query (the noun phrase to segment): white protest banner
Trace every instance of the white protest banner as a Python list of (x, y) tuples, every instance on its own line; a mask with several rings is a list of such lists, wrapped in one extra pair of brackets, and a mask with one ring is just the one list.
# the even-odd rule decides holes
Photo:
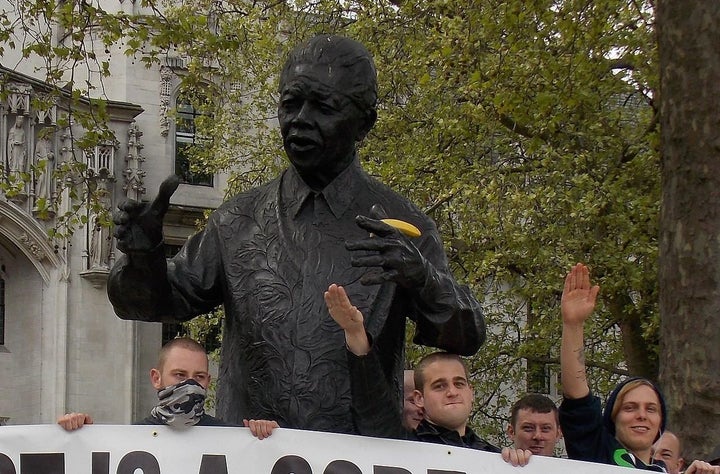
[(163, 426), (130, 426), (88, 425), (74, 432), (66, 432), (59, 425), (0, 426), (0, 474), (351, 474), (507, 474), (574, 474), (627, 473), (626, 468), (535, 456), (526, 467), (513, 467), (503, 461), (500, 455), (461, 448), (410, 441), (403, 441), (285, 429), (276, 429), (270, 438), (258, 440), (245, 428), (217, 427), (194, 427), (180, 431)]

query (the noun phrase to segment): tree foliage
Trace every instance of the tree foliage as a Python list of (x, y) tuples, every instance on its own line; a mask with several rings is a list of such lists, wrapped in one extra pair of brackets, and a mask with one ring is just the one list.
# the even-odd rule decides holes
[[(206, 141), (192, 153), (199, 170), (232, 172), (230, 193), (257, 185), (273, 176), (285, 164), (279, 134), (273, 127), (277, 97), (277, 74), (288, 49), (315, 33), (340, 33), (361, 40), (373, 53), (379, 73), (379, 120), (359, 150), (364, 166), (373, 174), (417, 203), (438, 223), (456, 277), (472, 286), (484, 302), (490, 332), (487, 343), (471, 361), (477, 396), (475, 423), (482, 433), (500, 435), (515, 391), (536, 390), (546, 370), (557, 371), (560, 328), (558, 310), (564, 273), (578, 260), (588, 264), (601, 288), (601, 306), (587, 328), (587, 354), (593, 388), (604, 394), (620, 374), (657, 376), (658, 302), (656, 278), (658, 245), (659, 169), (656, 104), (657, 65), (651, 4), (643, 0), (470, 0), (463, 2), (444, 0), (305, 0), (287, 1), (187, 0), (162, 3), (144, 0), (141, 14), (112, 13), (79, 1), (53, 4), (39, 14), (66, 24), (71, 42), (58, 50), (34, 46), (28, 53), (56, 60), (98, 62), (101, 75), (108, 71), (109, 54), (99, 59), (86, 46), (89, 33), (108, 50), (117, 49), (151, 66), (172, 53), (188, 58), (186, 69), (176, 71), (197, 108), (206, 112), (197, 131)], [(62, 75), (48, 65), (49, 81), (66, 80), (67, 68)], [(9, 47), (11, 25), (6, 24), (2, 38)], [(25, 0), (22, 9), (49, 3)], [(411, 347), (411, 357), (421, 349)]]

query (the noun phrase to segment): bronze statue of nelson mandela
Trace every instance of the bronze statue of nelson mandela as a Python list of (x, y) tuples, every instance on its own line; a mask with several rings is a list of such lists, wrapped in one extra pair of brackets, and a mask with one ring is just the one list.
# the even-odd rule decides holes
[[(415, 342), (464, 355), (474, 354), (485, 340), (485, 325), (480, 305), (467, 287), (458, 284), (451, 275), (435, 224), (413, 204), (364, 172), (356, 155), (355, 144), (366, 136), (376, 121), (376, 70), (370, 54), (361, 43), (344, 37), (324, 35), (313, 38), (293, 51), (281, 71), (278, 116), (285, 151), (291, 165), (271, 182), (235, 196), (213, 212), (204, 230), (191, 237), (176, 257), (166, 261), (162, 248), (162, 220), (178, 182), (174, 176), (165, 181), (153, 203), (124, 202), (115, 215), (117, 246), (124, 254), (111, 270), (107, 292), (118, 316), (124, 319), (171, 322), (186, 321), (223, 303), (225, 315), (219, 379), (217, 415), (230, 423), (242, 424), (242, 418), (272, 419), (283, 427), (357, 434), (359, 424), (375, 421), (352, 416), (350, 393), (350, 378), (343, 331), (329, 315), (322, 295), (331, 283), (341, 284), (365, 317), (366, 329), (389, 385), (395, 388), (396, 405), (386, 409), (401, 410), (406, 317), (416, 322)], [(410, 239), (379, 219), (384, 217), (402, 219), (420, 228), (422, 236)]]

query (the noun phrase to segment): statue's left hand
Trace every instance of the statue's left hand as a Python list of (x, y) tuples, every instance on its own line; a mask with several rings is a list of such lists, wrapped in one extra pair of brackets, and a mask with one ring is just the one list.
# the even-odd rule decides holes
[(398, 230), (379, 219), (385, 217), (382, 209), (377, 206), (373, 206), (373, 214), (379, 215), (377, 219), (361, 215), (356, 217), (356, 224), (371, 234), (368, 238), (356, 241), (346, 242), (346, 248), (351, 251), (375, 252), (369, 255), (356, 256), (351, 259), (351, 264), (356, 267), (373, 267), (361, 279), (361, 283), (368, 285), (380, 284), (387, 281), (393, 281), (406, 288), (416, 288), (424, 286), (427, 275), (427, 262), (413, 243)]
[(115, 228), (114, 233), (118, 249), (127, 254), (143, 254), (151, 251), (161, 245), (163, 240), (163, 219), (170, 206), (170, 199), (179, 185), (179, 178), (174, 174), (164, 180), (155, 199), (150, 203), (127, 200), (119, 204), (117, 209), (113, 216)]

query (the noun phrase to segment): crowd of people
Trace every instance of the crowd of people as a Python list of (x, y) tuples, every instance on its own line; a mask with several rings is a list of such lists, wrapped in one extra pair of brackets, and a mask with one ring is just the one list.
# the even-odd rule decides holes
[[(291, 164), (276, 180), (232, 198), (212, 214), (205, 229), (191, 238), (178, 254), (167, 262), (162, 251), (162, 222), (178, 181), (166, 179), (153, 203), (124, 202), (114, 218), (117, 244), (122, 253), (109, 275), (108, 294), (118, 317), (148, 321), (185, 321), (224, 303), (226, 315), (218, 394), (218, 419), (205, 414), (204, 403), (210, 378), (205, 350), (189, 338), (173, 340), (162, 349), (149, 378), (158, 395), (158, 404), (140, 424), (166, 424), (175, 427), (223, 425), (244, 426), (262, 440), (278, 428), (295, 428), (437, 443), (497, 453), (512, 466), (526, 466), (534, 456), (554, 456), (563, 437), (568, 458), (662, 472), (697, 474), (720, 474), (720, 467), (698, 459), (684, 466), (679, 440), (666, 430), (667, 414), (661, 390), (648, 379), (632, 377), (616, 386), (602, 410), (600, 397), (590, 391), (583, 359), (584, 324), (594, 310), (600, 287), (591, 285), (587, 266), (575, 264), (566, 277), (562, 297), (561, 379), (564, 399), (559, 407), (544, 395), (526, 394), (513, 405), (506, 432), (513, 445), (500, 448), (478, 436), (468, 424), (474, 401), (473, 385), (462, 356), (475, 355), (487, 336), (480, 304), (467, 287), (454, 281), (435, 225), (420, 209), (361, 170), (354, 147), (369, 133), (377, 117), (377, 76), (371, 54), (355, 40), (322, 34), (293, 50), (280, 75), (278, 115), (284, 148)], [(441, 349), (422, 358), (411, 371), (404, 371), (405, 317), (415, 321), (416, 343)], [(71, 431), (94, 421), (87, 413), (68, 413), (57, 422)], [(406, 219), (418, 227), (412, 238), (384, 220), (389, 217)]]
[[(545, 395), (530, 393), (519, 398), (511, 408), (507, 430), (512, 446), (500, 448), (479, 437), (468, 424), (474, 401), (474, 393), (467, 367), (462, 357), (449, 352), (437, 351), (423, 357), (412, 370), (405, 370), (403, 408), (394, 411), (379, 425), (361, 425), (360, 434), (456, 446), (496, 453), (513, 466), (526, 466), (533, 456), (555, 456), (558, 452), (558, 442), (564, 437), (568, 458), (672, 474), (720, 474), (720, 455), (713, 453), (708, 461), (694, 460), (687, 464), (682, 456), (681, 440), (666, 428), (667, 413), (662, 393), (652, 381), (638, 377), (630, 377), (618, 384), (608, 397), (603, 411), (600, 398), (592, 394), (587, 381), (583, 352), (583, 325), (594, 309), (600, 287), (590, 285), (589, 270), (584, 264), (576, 264), (566, 276), (561, 302), (563, 329), (561, 344), (561, 377), (563, 400), (559, 407)], [(192, 426), (234, 426), (205, 413), (204, 407), (207, 389), (211, 379), (207, 354), (201, 345), (189, 338), (176, 338), (160, 349), (156, 366), (150, 370), (150, 382), (157, 391), (158, 403), (139, 424), (160, 424), (180, 428)], [(352, 372), (353, 413), (359, 418), (366, 412), (391, 402), (389, 386), (381, 382), (380, 366), (365, 328), (363, 314), (350, 301), (343, 287), (333, 284), (324, 295), (329, 314), (343, 330), (348, 357), (363, 367)], [(259, 439), (266, 439), (280, 425), (274, 420), (244, 419), (242, 425)], [(68, 432), (93, 423), (91, 416), (85, 413), (68, 413), (57, 421)]]

